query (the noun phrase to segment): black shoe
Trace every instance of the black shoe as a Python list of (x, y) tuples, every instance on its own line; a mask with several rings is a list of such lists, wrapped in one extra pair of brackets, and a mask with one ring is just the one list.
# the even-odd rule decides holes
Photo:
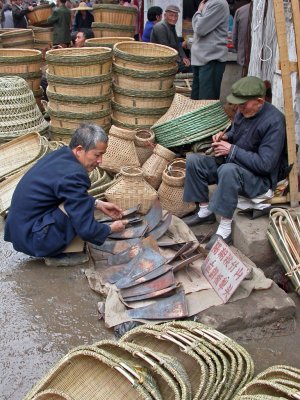
[(212, 224), (217, 221), (216, 220), (215, 214), (213, 213), (205, 217), (199, 217), (197, 212), (194, 214), (188, 217), (181, 219), (189, 226), (194, 226), (200, 224)]
[(214, 234), (210, 239), (208, 243), (206, 244), (205, 249), (207, 250), (211, 250), (211, 249), (215, 243), (219, 238), (223, 240), (227, 245), (231, 245), (232, 243), (232, 234), (230, 234), (227, 238), (223, 238), (222, 236), (218, 234)]

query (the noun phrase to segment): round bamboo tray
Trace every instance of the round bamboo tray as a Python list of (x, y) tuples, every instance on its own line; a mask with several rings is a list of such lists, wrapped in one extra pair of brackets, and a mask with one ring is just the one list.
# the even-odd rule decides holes
[(128, 107), (123, 106), (113, 101), (112, 102), (113, 118), (121, 123), (131, 125), (136, 127), (134, 128), (139, 128), (139, 126), (152, 126), (167, 110), (167, 108), (163, 108), (159, 109), (155, 108), (151, 109), (144, 108)]
[(135, 30), (136, 29), (132, 26), (114, 25), (93, 22), (92, 25), (92, 30), (94, 34), (95, 38), (110, 37), (128, 37), (133, 38)]
[(85, 42), (85, 46), (90, 47), (108, 47), (113, 48), (113, 46), (117, 43), (125, 41), (134, 41), (134, 38), (126, 37), (98, 37), (94, 38), (91, 38), (86, 40)]
[(93, 48), (79, 48), (81, 49), (74, 48), (49, 50), (46, 54), (46, 60), (48, 64), (48, 72), (51, 74), (62, 77), (93, 77), (101, 75), (106, 75), (111, 72), (112, 60), (112, 49), (103, 47), (97, 47)]
[(146, 160), (152, 155), (154, 146), (155, 136), (153, 132), (149, 129), (138, 129), (136, 132), (134, 141), (136, 148), (137, 154), (141, 165), (143, 165)]
[(112, 75), (108, 74), (100, 76), (90, 77), (73, 78), (68, 78), (58, 77), (52, 74), (47, 70), (48, 91), (55, 94), (76, 98), (84, 98), (84, 100), (93, 99), (109, 95), (111, 93), (112, 79)]
[(124, 210), (134, 206), (137, 204), (141, 204), (139, 211), (143, 214), (146, 214), (152, 206), (157, 197), (157, 192), (147, 183), (143, 177), (143, 173), (141, 169), (136, 167), (122, 167), (121, 169), (120, 176), (112, 186), (104, 193), (107, 200), (112, 202)]
[(173, 100), (175, 92), (175, 87), (166, 90), (150, 91), (143, 91), (139, 90), (125, 89), (113, 84), (114, 100), (119, 104), (126, 107), (149, 108), (158, 109), (165, 108), (169, 108)]
[(114, 83), (121, 88), (126, 89), (130, 88), (135, 88), (135, 90), (142, 90), (147, 92), (152, 91), (167, 90), (173, 87), (174, 78), (176, 74), (177, 70), (177, 66), (172, 69), (163, 71), (136, 71), (126, 68), (120, 67), (116, 65), (113, 65)]
[(177, 51), (167, 46), (152, 43), (138, 42), (122, 42), (115, 45), (113, 50), (114, 54), (114, 64), (118, 66), (134, 70), (147, 71), (162, 71), (176, 68), (177, 66), (176, 60), (178, 56)]
[(32, 25), (41, 25), (46, 23), (48, 18), (52, 15), (52, 9), (50, 5), (51, 4), (45, 4), (36, 7), (26, 15), (27, 18)]
[(5, 32), (1, 34), (1, 39), (2, 47), (5, 48), (12, 48), (29, 49), (33, 48), (34, 44), (34, 39), (32, 30), (28, 29), (13, 29), (13, 30)]
[(118, 25), (133, 26), (134, 23), (137, 16), (137, 9), (133, 7), (126, 7), (118, 5), (94, 4), (93, 7), (93, 15), (96, 23), (104, 23), (114, 25)]

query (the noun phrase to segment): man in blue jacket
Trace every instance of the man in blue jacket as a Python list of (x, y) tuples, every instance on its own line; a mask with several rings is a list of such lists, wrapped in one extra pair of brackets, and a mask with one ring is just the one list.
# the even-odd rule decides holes
[[(286, 176), (280, 176), (287, 171), (285, 117), (277, 108), (264, 100), (265, 92), (265, 86), (263, 81), (256, 77), (249, 76), (239, 80), (232, 86), (231, 93), (227, 98), (227, 102), (238, 105), (238, 110), (232, 128), (228, 133), (220, 132), (213, 136), (213, 146), (216, 158), (193, 153), (187, 157), (185, 186), (184, 191), (184, 201), (191, 202), (199, 202), (200, 210), (193, 215), (184, 219), (189, 226), (215, 222), (217, 213), (222, 217), (216, 234), (212, 236), (206, 247), (209, 250), (220, 236), (228, 244), (232, 242), (231, 230), (232, 218), (237, 205), (239, 195), (249, 198), (254, 198), (276, 188), (277, 182)], [(210, 200), (208, 198), (208, 185), (217, 184), (217, 188)]]
[(111, 232), (119, 232), (125, 229), (126, 221), (116, 220), (110, 226), (96, 221), (94, 217), (95, 208), (115, 219), (122, 219), (122, 210), (114, 204), (97, 200), (88, 194), (88, 190), (91, 184), (89, 177), (89, 173), (101, 164), (102, 157), (106, 150), (108, 138), (103, 129), (96, 125), (83, 124), (75, 132), (71, 139), (70, 144), (43, 157), (25, 174), (15, 189), (5, 227), (4, 239), (12, 243), (15, 250), (37, 257), (44, 257), (47, 265), (65, 266), (81, 264), (89, 259), (84, 252), (72, 252), (71, 245), (81, 240), (81, 251), (85, 242), (101, 245)]

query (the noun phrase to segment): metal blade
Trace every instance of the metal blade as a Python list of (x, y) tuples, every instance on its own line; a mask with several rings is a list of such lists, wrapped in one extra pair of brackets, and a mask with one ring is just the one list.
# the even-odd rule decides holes
[(128, 267), (128, 264), (119, 264), (121, 265), (117, 265), (111, 266), (104, 271), (101, 272), (101, 277), (104, 282), (108, 282), (112, 284), (113, 284), (117, 281), (123, 277), (130, 271), (130, 267)]
[(127, 311), (130, 318), (135, 319), (163, 320), (169, 319), (173, 319), (182, 318), (188, 316), (188, 311), (184, 293), (182, 290), (178, 290), (177, 293), (172, 296), (154, 301), (153, 304), (135, 309), (131, 309)]
[(173, 272), (179, 271), (179, 270), (204, 256), (200, 253), (197, 254), (189, 258), (187, 258), (183, 260), (177, 262), (173, 262), (171, 263), (173, 270)]
[(123, 300), (126, 302), (132, 302), (144, 300), (148, 299), (152, 299), (158, 297), (164, 297), (172, 292), (176, 290), (177, 286), (175, 285), (174, 285), (166, 288), (149, 293), (137, 296), (129, 297)]
[(112, 254), (116, 254), (126, 250), (130, 248), (132, 246), (138, 243), (141, 240), (138, 238), (131, 238), (133, 239), (123, 240), (112, 240), (108, 239), (100, 246), (92, 244), (89, 245), (94, 249)]
[(128, 297), (138, 296), (153, 292), (154, 291), (162, 290), (163, 289), (170, 286), (175, 285), (175, 280), (174, 276), (173, 271), (168, 271), (168, 272), (148, 282), (142, 283), (136, 286), (125, 289), (122, 289), (120, 292), (121, 296), (125, 299)]
[(172, 262), (174, 260), (180, 256), (191, 248), (193, 244), (193, 242), (191, 242), (193, 241), (185, 243), (167, 262), (168, 263)]
[(165, 234), (165, 233), (168, 229), (171, 223), (172, 219), (172, 214), (168, 213), (164, 220), (149, 233), (147, 232), (145, 235), (146, 237), (151, 234), (155, 239), (158, 239)]
[[(137, 212), (138, 212), (139, 208), (140, 208), (140, 204), (137, 205), (126, 210), (122, 212), (123, 217), (125, 217), (133, 214)], [(111, 217), (107, 216), (106, 216), (101, 219), (97, 221), (103, 223), (107, 222), (111, 222), (114, 220)]]
[(143, 239), (133, 246), (117, 254), (113, 254), (109, 255), (107, 261), (108, 265), (115, 265), (127, 263), (130, 261), (139, 254), (145, 247), (149, 247), (156, 251), (157, 252), (159, 252), (159, 248), (158, 248), (156, 240), (151, 236), (148, 237)]
[(172, 270), (172, 266), (167, 264), (163, 264), (154, 270), (135, 280), (132, 280), (126, 279), (118, 281), (116, 284), (119, 289), (129, 288), (134, 286), (139, 285), (142, 283), (147, 282), (164, 274), (171, 270)]
[(153, 204), (151, 208), (148, 213), (144, 217), (148, 224), (148, 228), (147, 232), (151, 232), (160, 222), (162, 219), (162, 208), (159, 200), (157, 198)]
[(138, 238), (143, 237), (148, 227), (147, 223), (143, 220), (142, 223), (136, 226), (132, 227), (125, 228), (125, 230), (121, 232), (117, 232), (109, 234), (109, 238), (118, 239), (123, 239)]

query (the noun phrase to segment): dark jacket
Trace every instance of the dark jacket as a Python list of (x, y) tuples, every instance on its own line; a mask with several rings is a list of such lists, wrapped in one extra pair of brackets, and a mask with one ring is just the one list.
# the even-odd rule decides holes
[[(100, 245), (104, 242), (110, 231), (109, 225), (98, 223), (94, 218), (94, 207), (95, 199), (86, 192), (90, 186), (90, 180), (88, 174), (82, 165), (75, 157), (69, 147), (64, 147), (47, 155), (40, 160), (26, 173), (17, 186), (14, 192), (5, 227), (4, 239), (12, 243), (15, 249), (26, 254), (38, 257), (53, 256), (60, 254), (77, 234), (85, 241)], [(68, 216), (63, 213), (58, 207), (63, 202)]]
[(15, 4), (15, 5), (12, 6), (12, 17), (13, 15), (14, 28), (23, 28), (21, 29), (27, 28), (28, 24), (26, 17), (25, 17), (28, 12), (31, 12), (27, 9), (23, 9), (22, 7)]
[(266, 102), (258, 113), (254, 116), (250, 118), (245, 118), (239, 111), (236, 115), (233, 126), (228, 135), (228, 141), (234, 145), (231, 149), (226, 161), (235, 163), (247, 169), (256, 175), (269, 177), (270, 181), (270, 187), (274, 190), (277, 183), (281, 178), (279, 175), (281, 169), (286, 161), (286, 138), (285, 117), (276, 107), (271, 104)]
[(87, 11), (86, 13), (86, 17), (84, 18), (82, 17), (82, 13), (79, 11), (78, 11), (75, 17), (75, 23), (74, 21), (73, 31), (81, 31), (84, 29), (91, 29), (92, 24), (94, 21), (94, 17), (91, 13)]
[(70, 26), (71, 16), (71, 12), (64, 4), (59, 7), (55, 9), (52, 15), (48, 18), (47, 23), (53, 26), (54, 30), (53, 31), (53, 45), (65, 44), (69, 44), (71, 41)]

